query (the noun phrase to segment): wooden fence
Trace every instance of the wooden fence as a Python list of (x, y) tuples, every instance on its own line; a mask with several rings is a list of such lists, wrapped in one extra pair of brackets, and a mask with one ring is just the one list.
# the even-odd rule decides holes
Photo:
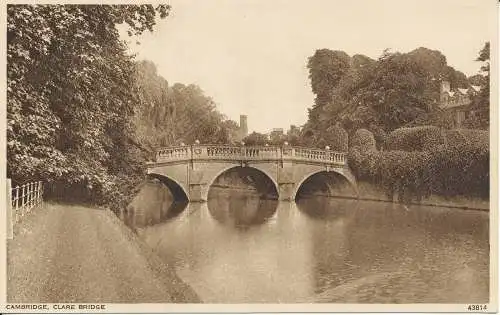
[(41, 204), (43, 200), (43, 184), (41, 181), (28, 183), (20, 186), (11, 187), (11, 180), (7, 178), (7, 199), (8, 203), (7, 212), (7, 235), (9, 239), (13, 239), (13, 229), (15, 224), (21, 220), (24, 216), (32, 211), (32, 209)]

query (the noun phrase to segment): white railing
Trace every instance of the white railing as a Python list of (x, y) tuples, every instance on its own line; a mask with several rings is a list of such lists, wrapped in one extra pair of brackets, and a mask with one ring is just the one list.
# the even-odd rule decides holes
[(11, 187), (11, 180), (7, 178), (7, 200), (8, 204), (7, 210), (8, 236), (11, 240), (13, 236), (13, 227), (18, 222), (34, 208), (41, 204), (43, 200), (43, 183), (40, 181), (32, 182), (19, 186)]
[(346, 153), (326, 150), (286, 146), (281, 147), (275, 146), (235, 146), (213, 145), (194, 145), (190, 146), (183, 146), (157, 149), (156, 162), (169, 162), (191, 160), (242, 160), (246, 161), (253, 160), (292, 160), (316, 162), (320, 162), (330, 164), (337, 164), (342, 165), (346, 164)]

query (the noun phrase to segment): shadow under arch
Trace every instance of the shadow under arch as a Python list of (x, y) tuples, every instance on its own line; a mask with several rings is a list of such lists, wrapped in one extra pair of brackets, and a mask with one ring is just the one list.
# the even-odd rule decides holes
[(265, 171), (252, 166), (231, 166), (226, 168), (225, 168), (216, 174), (209, 183), (206, 193), (205, 200), (207, 200), (213, 187), (217, 186), (227, 188), (231, 188), (231, 185), (222, 183), (218, 183), (225, 174), (237, 173), (245, 185), (245, 177), (250, 177), (252, 183), (246, 182), (247, 185), (253, 185), (262, 198), (269, 199), (278, 199), (279, 195), (279, 186), (276, 180)]
[(147, 175), (148, 178), (152, 178), (157, 179), (166, 186), (168, 187), (168, 188), (171, 192), (173, 196), (175, 201), (184, 202), (189, 202), (189, 196), (187, 192), (183, 186), (175, 180), (166, 176), (153, 173), (151, 173)]
[(322, 188), (321, 192), (326, 194), (327, 196), (331, 196), (357, 199), (359, 196), (358, 188), (355, 181), (342, 173), (334, 170), (328, 171), (323, 170), (311, 172), (307, 175), (299, 182), (297, 184), (293, 194), (292, 199), (296, 201), (303, 193), (307, 193), (308, 185)]

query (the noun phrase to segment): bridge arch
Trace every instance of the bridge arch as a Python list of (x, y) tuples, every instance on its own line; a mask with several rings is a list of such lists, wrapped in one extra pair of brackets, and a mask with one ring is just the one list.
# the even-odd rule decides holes
[(168, 187), (174, 197), (175, 200), (180, 201), (190, 201), (189, 195), (188, 191), (184, 185), (175, 179), (161, 174), (154, 173), (150, 173), (146, 176), (157, 179), (163, 183), (164, 185)]
[(267, 170), (261, 168), (256, 165), (247, 165), (243, 166), (239, 165), (231, 165), (224, 168), (220, 170), (213, 176), (209, 179), (205, 190), (202, 196), (203, 200), (208, 200), (208, 194), (210, 189), (218, 178), (223, 174), (233, 169), (241, 168), (244, 169), (251, 169), (256, 172), (262, 174), (271, 182), (274, 189), (274, 192), (277, 197), (279, 197), (279, 186), (275, 177), (270, 174)]
[(327, 171), (323, 169), (321, 170), (316, 170), (306, 173), (300, 180), (296, 182), (293, 192), (291, 200), (296, 200), (298, 192), (299, 192), (305, 182), (309, 179), (318, 174), (325, 173), (334, 173), (340, 176), (345, 179), (353, 190), (356, 197), (359, 197), (359, 193), (357, 185), (355, 179), (354, 175), (348, 169), (344, 169), (340, 171), (335, 169)]

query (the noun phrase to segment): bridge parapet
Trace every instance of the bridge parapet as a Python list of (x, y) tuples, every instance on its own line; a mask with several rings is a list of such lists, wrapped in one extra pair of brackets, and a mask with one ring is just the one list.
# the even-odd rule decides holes
[(267, 160), (271, 161), (284, 160), (294, 160), (306, 162), (318, 162), (327, 164), (346, 165), (346, 153), (326, 150), (298, 147), (285, 146), (281, 147), (275, 146), (238, 146), (216, 145), (194, 145), (190, 146), (182, 146), (157, 149), (156, 162), (170, 162), (192, 160), (221, 160), (252, 161)]
[(336, 152), (328, 150), (314, 149), (299, 147), (287, 147), (282, 149), (283, 151), (283, 159), (287, 159), (303, 161), (310, 161), (327, 163), (331, 164), (346, 165), (346, 153), (340, 152)]
[(156, 161), (177, 161), (188, 160), (192, 158), (191, 155), (191, 151), (190, 147), (186, 146), (177, 146), (179, 147), (174, 147), (162, 148), (156, 151)]

